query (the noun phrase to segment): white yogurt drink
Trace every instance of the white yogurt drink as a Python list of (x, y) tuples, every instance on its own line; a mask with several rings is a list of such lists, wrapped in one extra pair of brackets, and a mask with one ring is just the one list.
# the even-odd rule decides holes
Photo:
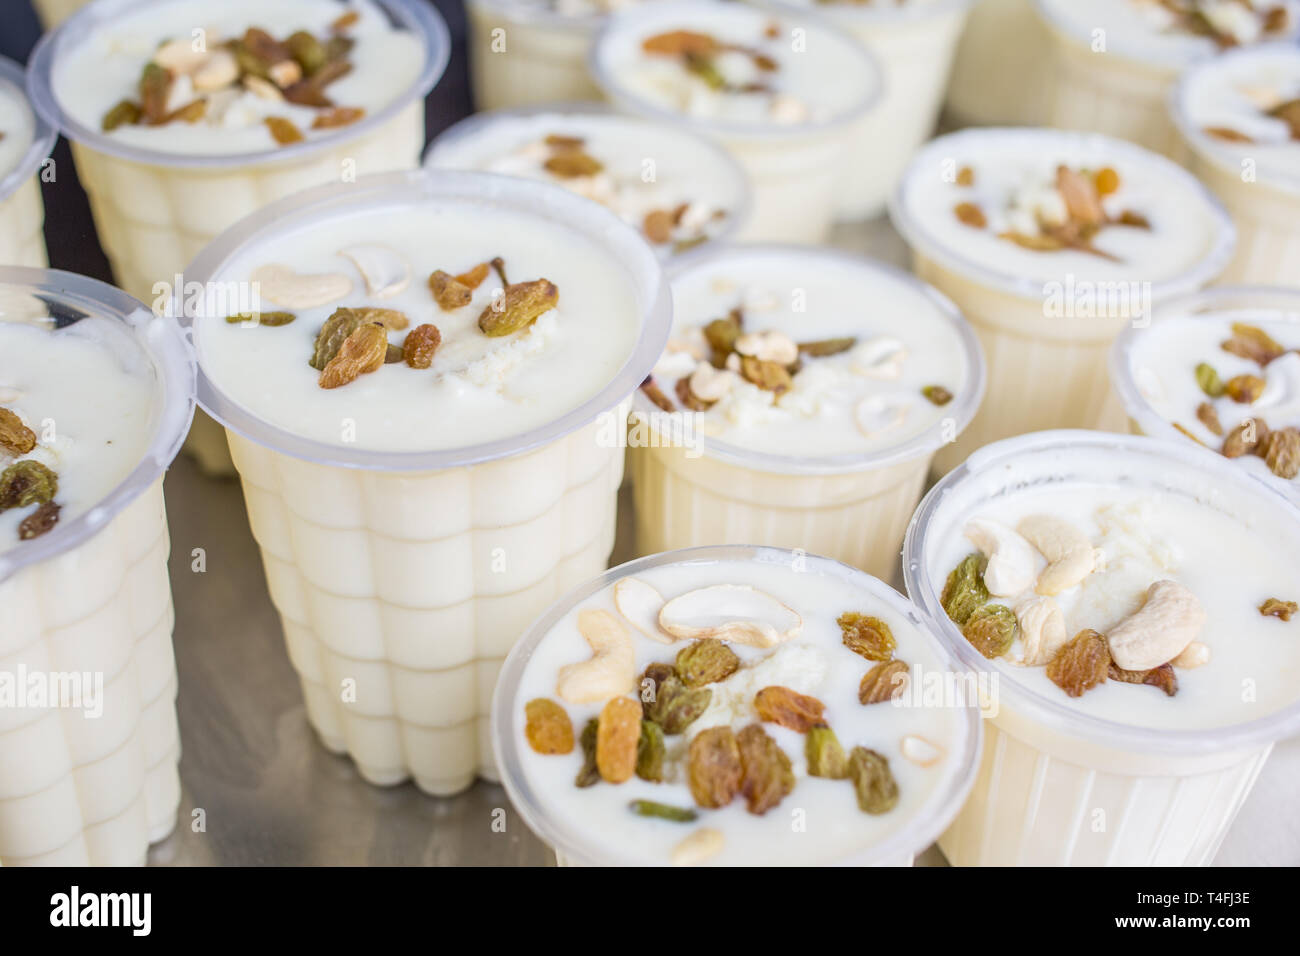
[(0, 264), (41, 267), (48, 264), (43, 234), (44, 209), (40, 186), (40, 171), (53, 146), (57, 132), (35, 114), (27, 101), (24, 69), (12, 61), (0, 56)]
[[(831, 560), (779, 549), (727, 546), (670, 552), (622, 565), (567, 595), (540, 618), (507, 659), (493, 705), (493, 735), (507, 793), (529, 827), (555, 849), (560, 865), (909, 865), (953, 817), (972, 783), (981, 737), (974, 695), (931, 693), (952, 676), (952, 660), (934, 637), (937, 626), (886, 584)], [(791, 826), (791, 812), (799, 813), (804, 826)]]
[(477, 114), (451, 127), (436, 139), (425, 158), (426, 168), (479, 170), (559, 185), (605, 206), (634, 228), (665, 258), (707, 242), (725, 239), (742, 227), (749, 213), (750, 193), (744, 170), (720, 147), (678, 126), (615, 114), (598, 104), (555, 105)]
[(1300, 729), (1300, 652), (1295, 569), (1300, 561), (1300, 513), (1271, 489), (1199, 448), (1147, 438), (1064, 431), (1029, 435), (985, 447), (936, 486), (918, 511), (904, 554), (908, 592), (927, 612), (947, 618), (943, 631), (954, 652), (996, 692), (980, 773), (973, 794), (940, 844), (954, 865), (1208, 865), (1274, 743)]
[(858, 40), (877, 59), (883, 74), (883, 96), (858, 125), (842, 166), (835, 218), (842, 221), (859, 221), (880, 215), (915, 149), (931, 137), (938, 119), (959, 39), (973, 0), (900, 0), (888, 3), (862, 3), (857, 0), (780, 0), (779, 6), (795, 18), (806, 17), (812, 11), (827, 18), (836, 27)]
[(741, 239), (816, 243), (824, 240), (833, 220), (840, 195), (839, 179), (860, 123), (882, 94), (879, 69), (870, 53), (824, 20), (802, 14), (795, 17), (728, 2), (677, 2), (651, 3), (610, 17), (598, 34), (591, 51), (590, 67), (605, 96), (622, 109), (643, 116), (680, 123), (721, 143), (747, 171), (753, 192), (753, 211)]
[(466, 788), (477, 773), (494, 774), (487, 732), (488, 701), (499, 664), (531, 619), (561, 592), (603, 569), (612, 548), (628, 395), (649, 371), (667, 336), (670, 306), (656, 257), (635, 232), (601, 207), (554, 187), (502, 176), (444, 171), (372, 176), (353, 186), (320, 187), (272, 206), (206, 249), (186, 275), (214, 294), (257, 293), (258, 303), (208, 302), (187, 310), (200, 365), (200, 402), (225, 427), (292, 661), (300, 676), (309, 719), (328, 749), (349, 754), (367, 781), (391, 785), (410, 777), (425, 791), (442, 795)]
[(1192, 154), (1191, 169), (1214, 191), (1231, 213), (1238, 230), (1238, 250), (1222, 277), (1225, 282), (1300, 285), (1300, 144), (1300, 50), (1293, 44), (1266, 44), (1234, 51), (1189, 70), (1176, 87), (1172, 103), (1173, 118)]
[(1151, 325), (1127, 329), (1117, 339), (1112, 358), (1114, 380), (1134, 432), (1199, 443), (1231, 459), (1246, 472), (1267, 481), (1293, 499), (1300, 502), (1300, 292), (1288, 289), (1216, 287), (1169, 303), (1157, 310)]
[(1045, 122), (1050, 99), (1050, 64), (1047, 53), (1048, 36), (1031, 0), (977, 0), (971, 10), (957, 47), (946, 99), (946, 109), (956, 125), (1040, 125)]
[(1222, 269), (1231, 254), (1234, 230), (1225, 211), (1191, 175), (1170, 161), (1130, 144), (1095, 135), (1053, 130), (1009, 129), (969, 130), (939, 138), (918, 153), (892, 202), (891, 216), (911, 248), (915, 273), (952, 298), (975, 328), (990, 362), (990, 385), (979, 415), (958, 442), (939, 451), (938, 466), (946, 472), (978, 446), (1015, 434), (1055, 427), (1123, 427), (1122, 417), (1112, 401), (1107, 359), (1113, 338), (1124, 326), (1149, 319), (1152, 304), (1204, 285)]
[(671, 267), (675, 322), (667, 349), (639, 394), (630, 439), (639, 550), (647, 553), (728, 540), (800, 549), (841, 560), (887, 580), (894, 574), (907, 517), (918, 502), (934, 451), (957, 436), (974, 415), (984, 388), (983, 359), (973, 334), (948, 300), (909, 276), (877, 262), (829, 250), (756, 244), (701, 250)]
[(144, 863), (147, 847), (172, 831), (181, 792), (177, 768), (180, 748), (175, 708), (177, 686), (172, 647), (173, 614), (167, 565), (169, 547), (161, 475), (176, 453), (193, 411), (194, 367), (178, 329), (119, 291), (80, 276), (43, 270), (2, 267), (0, 271), (0, 865), (123, 865)]
[(1053, 126), (1095, 131), (1130, 140), (1183, 162), (1188, 159), (1186, 148), (1169, 118), (1167, 99), (1180, 73), (1191, 65), (1232, 47), (1295, 37), (1300, 31), (1300, 0), (1088, 0), (1037, 0), (1038, 8), (1051, 36), (1053, 102), (1046, 122)]

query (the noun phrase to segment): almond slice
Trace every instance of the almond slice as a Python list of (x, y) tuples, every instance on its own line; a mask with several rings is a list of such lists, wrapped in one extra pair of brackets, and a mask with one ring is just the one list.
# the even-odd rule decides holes
[(760, 648), (772, 647), (799, 636), (803, 620), (794, 610), (772, 596), (747, 585), (723, 585), (705, 586), (686, 593), (665, 603), (659, 614), (659, 625), (667, 633), (678, 639), (712, 638)]

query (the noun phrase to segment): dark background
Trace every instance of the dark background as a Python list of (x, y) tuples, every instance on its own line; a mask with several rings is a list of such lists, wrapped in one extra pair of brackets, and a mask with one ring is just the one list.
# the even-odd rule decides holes
[[(66, 140), (60, 136), (53, 153), (58, 173), (56, 182), (47, 182), (42, 185), (45, 208), (45, 237), (51, 267), (86, 275), (111, 283), (112, 278), (107, 261), (97, 240), (87, 199), (80, 185)], [(438, 9), (448, 24), (452, 41), (451, 57), (445, 74), (425, 101), (427, 138), (431, 138), (471, 111), (465, 50), (465, 17), (462, 0), (425, 0)], [(25, 64), (41, 33), (40, 23), (28, 0), (0, 0), (0, 55)]]

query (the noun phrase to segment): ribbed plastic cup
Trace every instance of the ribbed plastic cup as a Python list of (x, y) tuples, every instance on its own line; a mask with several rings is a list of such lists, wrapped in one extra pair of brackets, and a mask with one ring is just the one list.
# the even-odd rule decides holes
[(0, 552), (0, 674), (99, 675), (103, 680), (97, 718), (90, 710), (56, 706), (0, 707), (0, 865), (142, 865), (149, 845), (173, 830), (181, 792), (177, 768), (180, 746), (175, 707), (177, 684), (172, 645), (173, 610), (167, 564), (169, 545), (162, 489), (162, 475), (177, 453), (194, 411), (194, 360), (178, 329), (117, 289), (84, 277), (52, 270), (0, 267), (1, 322), (53, 316), (61, 326), (91, 322), (97, 338), (153, 380), (155, 403), (148, 449), (133, 471), (91, 510), (62, 521), (46, 534)]
[[(32, 142), (15, 167), (0, 179), (0, 264), (43, 268), (48, 262), (43, 233), (44, 208), (40, 185), (40, 169), (53, 148), (58, 132), (33, 111), (34, 133)], [(26, 100), (26, 74), (21, 65), (0, 56), (0, 86), (11, 87), (14, 94)]]
[[(894, 577), (907, 520), (919, 500), (935, 453), (947, 440), (943, 421), (903, 443), (874, 452), (808, 457), (737, 447), (702, 435), (691, 449), (669, 435), (658, 437), (657, 424), (665, 414), (639, 392), (633, 408), (649, 425), (652, 437), (643, 447), (639, 442), (628, 451), (636, 505), (638, 549), (645, 554), (730, 540), (801, 549), (853, 565), (887, 581)], [(868, 277), (877, 276), (912, 287), (945, 317), (956, 348), (964, 355), (965, 384), (945, 409), (949, 435), (959, 434), (971, 421), (981, 403), (986, 381), (983, 355), (971, 329), (948, 299), (908, 274), (889, 265), (838, 251), (795, 246), (750, 244), (700, 250), (669, 265), (669, 278), (674, 281), (722, 262), (780, 257), (784, 262), (805, 262), (810, 276), (827, 264), (852, 267)], [(862, 321), (869, 323), (870, 305), (866, 303)]]
[[(949, 568), (939, 566), (945, 543), (962, 536), (962, 522), (971, 509), (1025, 489), (1069, 488), (1075, 482), (1143, 488), (1162, 496), (1191, 496), (1264, 527), (1289, 529), (1300, 540), (1300, 513), (1275, 491), (1241, 473), (1231, 462), (1196, 447), (1142, 437), (1062, 430), (1020, 436), (981, 449), (932, 488), (914, 515), (904, 547), (904, 572), (908, 596), (941, 623), (941, 638), (969, 671), (999, 674), (996, 714), (986, 722), (986, 741), (977, 783), (964, 807), (939, 843), (953, 865), (1205, 865), (1211, 861), (1276, 741), (1300, 732), (1300, 701), (1264, 717), (1221, 728), (1169, 730), (1133, 726), (1089, 715), (1069, 706), (1065, 694), (1042, 696), (981, 656), (944, 613), (939, 599)], [(1233, 639), (1228, 635), (1211, 635), (1208, 641)]]
[(1050, 92), (1050, 72), (1046, 49), (1049, 39), (1034, 7), (1034, 0), (978, 0), (973, 7), (957, 48), (946, 99), (946, 110), (956, 125), (1040, 125), (1045, 122)]
[[(647, 375), (666, 343), (672, 306), (656, 257), (638, 234), (602, 207), (554, 186), (483, 173), (417, 171), (366, 177), (354, 184), (319, 187), (278, 202), (238, 224), (203, 251), (186, 272), (187, 283), (220, 281), (231, 258), (284, 232), (373, 208), (441, 200), (520, 212), (586, 236), (622, 263), (625, 283), (642, 313), (638, 339), (624, 365), (595, 396), (537, 429), (481, 444), (435, 451), (376, 451), (308, 439), (270, 424), (229, 396), (206, 371), (199, 341), (199, 402), (226, 430), (273, 600), (280, 615), (291, 661), (300, 676), (309, 720), (328, 749), (352, 756), (365, 780), (385, 786), (410, 778), (424, 791), (444, 795), (469, 787), (476, 774), (495, 777), (488, 736), (488, 700), (501, 661), (532, 618), (561, 592), (605, 568), (613, 543), (627, 397)], [(355, 681), (356, 695), (344, 700), (338, 689), (345, 680)], [(507, 569), (496, 565), (497, 552), (511, 555)]]
[[(887, 584), (859, 570), (823, 557), (781, 549), (743, 545), (727, 545), (685, 549), (647, 556), (621, 565), (571, 590), (542, 613), (521, 638), (503, 665), (492, 703), (492, 737), (502, 782), (512, 805), (530, 829), (553, 849), (561, 866), (614, 866), (631, 864), (625, 851), (598, 834), (577, 830), (547, 816), (541, 800), (523, 773), (520, 757), (523, 707), (518, 699), (518, 686), (528, 661), (555, 624), (578, 605), (622, 579), (635, 576), (650, 569), (680, 562), (747, 561), (791, 567), (802, 561), (808, 571), (832, 575), (846, 581), (914, 624), (946, 667), (960, 667), (942, 641), (933, 638), (939, 628), (933, 618), (910, 603)], [(864, 851), (833, 862), (836, 866), (911, 866), (915, 856), (929, 847), (955, 816), (972, 786), (982, 743), (982, 729), (976, 700), (966, 701), (961, 735), (948, 749), (956, 761), (948, 779), (910, 819), (883, 842)], [(770, 864), (781, 865), (783, 861), (780, 833), (790, 833), (788, 826), (773, 828)], [(859, 813), (850, 800), (846, 812)]]

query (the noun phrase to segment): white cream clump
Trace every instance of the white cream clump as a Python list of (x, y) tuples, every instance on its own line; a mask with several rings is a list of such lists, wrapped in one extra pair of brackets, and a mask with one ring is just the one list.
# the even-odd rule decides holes
[(556, 310), (552, 309), (538, 318), (526, 334), (509, 340), (505, 344), (466, 366), (459, 374), (472, 384), (479, 387), (504, 392), (506, 383), (516, 369), (529, 358), (543, 353), (558, 330)]
[(785, 643), (757, 662), (743, 667), (726, 680), (710, 685), (712, 696), (709, 707), (686, 731), (687, 741), (706, 728), (726, 725), (738, 730), (758, 719), (753, 704), (755, 695), (766, 686), (781, 686), (809, 696), (818, 696), (827, 677), (828, 665), (825, 653), (812, 643)]

